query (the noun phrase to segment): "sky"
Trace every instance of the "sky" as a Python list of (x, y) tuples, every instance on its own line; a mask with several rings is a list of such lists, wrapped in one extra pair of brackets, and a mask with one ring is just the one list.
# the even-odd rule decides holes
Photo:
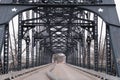
[(115, 0), (117, 12), (119, 17), (119, 22), (120, 20), (120, 0)]

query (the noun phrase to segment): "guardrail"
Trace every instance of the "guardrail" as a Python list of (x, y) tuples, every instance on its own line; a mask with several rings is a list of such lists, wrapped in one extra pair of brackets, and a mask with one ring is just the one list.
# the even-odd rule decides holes
[(47, 64), (45, 65), (33, 68), (28, 69), (24, 69), (20, 71), (12, 72), (7, 73), (9, 74), (0, 75), (0, 80), (11, 80), (19, 77), (24, 75), (35, 71), (40, 69), (44, 67), (46, 67), (52, 64)]
[(83, 68), (69, 64), (66, 64), (69, 66), (77, 69), (82, 71), (91, 75), (102, 79), (103, 80), (120, 80), (120, 77), (110, 75), (100, 72), (99, 72), (92, 70)]

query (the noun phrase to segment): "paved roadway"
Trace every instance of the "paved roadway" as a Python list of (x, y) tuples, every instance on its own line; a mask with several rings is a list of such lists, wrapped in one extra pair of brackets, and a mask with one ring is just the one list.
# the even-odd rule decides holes
[[(63, 63), (58, 63), (60, 64), (49, 65), (51, 66), (46, 67), (34, 72), (28, 74), (14, 80), (51, 80), (53, 79), (49, 79), (46, 74), (49, 72), (51, 76), (49, 77), (53, 77), (54, 80), (99, 80), (101, 79), (92, 76), (84, 72), (78, 70), (74, 68), (70, 67)], [(55, 75), (55, 79), (54, 77)]]

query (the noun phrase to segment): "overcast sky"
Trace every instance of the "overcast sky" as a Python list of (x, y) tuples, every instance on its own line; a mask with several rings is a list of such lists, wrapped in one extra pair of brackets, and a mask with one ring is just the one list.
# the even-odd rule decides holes
[(119, 16), (119, 22), (120, 20), (120, 0), (115, 0), (116, 5), (118, 14)]

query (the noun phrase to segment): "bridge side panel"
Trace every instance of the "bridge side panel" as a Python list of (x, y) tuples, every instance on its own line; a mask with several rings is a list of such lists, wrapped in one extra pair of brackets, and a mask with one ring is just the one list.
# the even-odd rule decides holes
[(110, 25), (109, 28), (110, 26), (110, 31), (111, 41), (113, 49), (115, 59), (116, 63), (117, 71), (119, 77), (120, 75), (120, 28), (113, 26)]
[[(117, 12), (116, 9), (114, 2), (113, 4), (108, 5), (110, 6), (106, 5), (102, 6), (101, 5), (95, 6), (83, 6), (83, 8), (87, 9), (94, 12), (100, 16), (100, 18), (101, 16), (103, 20), (109, 25), (110, 29), (110, 33), (111, 41), (113, 49), (114, 57), (116, 64), (116, 70), (118, 74), (119, 77), (120, 75), (120, 25)], [(101, 12), (98, 10), (102, 9), (102, 11)]]

